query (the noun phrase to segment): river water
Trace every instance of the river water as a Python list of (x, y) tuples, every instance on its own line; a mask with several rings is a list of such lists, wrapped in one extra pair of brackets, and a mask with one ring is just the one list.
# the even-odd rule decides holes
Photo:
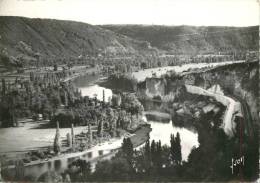
[[(182, 153), (183, 160), (187, 160), (189, 154), (190, 154), (192, 147), (199, 147), (198, 139), (198, 135), (195, 131), (188, 129), (175, 127), (170, 119), (165, 115), (157, 115), (157, 114), (164, 111), (158, 111), (158, 104), (156, 105), (149, 105), (149, 108), (145, 107), (146, 112), (155, 116), (152, 119), (151, 116), (144, 116), (144, 118), (151, 126), (152, 130), (150, 133), (150, 140), (154, 140), (157, 141), (161, 139), (162, 145), (170, 145), (170, 135), (172, 134), (176, 135), (179, 131), (181, 139)], [(4, 141), (5, 143), (0, 143), (0, 153), (5, 151), (9, 151), (13, 152), (18, 151), (23, 151), (32, 148), (36, 148), (42, 146), (52, 145), (55, 133), (55, 129), (51, 130), (44, 131), (43, 129), (38, 129), (31, 126), (25, 126), (24, 128), (20, 128), (0, 129), (0, 138), (2, 142)], [(81, 92), (83, 96), (96, 97), (101, 101), (103, 97), (103, 90), (105, 93), (105, 100), (108, 101), (109, 97), (112, 97), (113, 91), (110, 89), (102, 87), (97, 84), (100, 80), (99, 76), (86, 75), (81, 77), (77, 78), (73, 81), (75, 85)], [(171, 67), (150, 69), (133, 73), (134, 77), (138, 78), (138, 80), (142, 80), (146, 78), (151, 76), (153, 72), (156, 72), (157, 76), (161, 75), (167, 72), (167, 70), (175, 69), (180, 66)], [(44, 171), (55, 168), (55, 161), (51, 163), (45, 163), (37, 165), (31, 167), (26, 169), (28, 175), (35, 174), (34, 176), (44, 173)], [(180, 72), (191, 67), (202, 67), (203, 65), (196, 64), (195, 66), (190, 64), (187, 66), (183, 66), (176, 70)], [(65, 161), (62, 163), (57, 161), (57, 167), (61, 166), (65, 168), (69, 162)], [(61, 129), (62, 136), (66, 134), (69, 129)], [(111, 143), (106, 145), (106, 148), (111, 149)], [(84, 127), (80, 127), (76, 130), (82, 131)], [(103, 148), (101, 145), (98, 149)], [(39, 137), (39, 132), (41, 134)]]
[(113, 94), (111, 89), (106, 88), (102, 87), (97, 84), (98, 80), (99, 81), (103, 79), (98, 76), (86, 75), (85, 76), (81, 76), (77, 78), (73, 81), (75, 85), (81, 92), (82, 96), (88, 96), (92, 98), (96, 96), (98, 100), (103, 100), (103, 90), (105, 93), (105, 101), (107, 102), (109, 98), (112, 98), (112, 94)]
[[(180, 132), (182, 151), (182, 156), (183, 160), (187, 160), (189, 154), (190, 154), (192, 147), (199, 147), (198, 138), (198, 134), (195, 132), (185, 128), (181, 128), (175, 127), (170, 119), (166, 117), (164, 119), (156, 117), (162, 115), (158, 111), (158, 104), (149, 102), (141, 101), (144, 105), (146, 112), (150, 114), (149, 116), (154, 115), (154, 118), (151, 119), (144, 116), (144, 120), (151, 124), (152, 131), (150, 133), (150, 140), (154, 140), (157, 141), (161, 140), (162, 145), (170, 145), (170, 137), (172, 133), (176, 136), (177, 132)], [(100, 80), (96, 77), (90, 76), (83, 76), (75, 79), (75, 83), (76, 87), (78, 87), (81, 92), (83, 96), (87, 96), (92, 97), (97, 96), (98, 99), (102, 100), (104, 90), (105, 94), (105, 100), (107, 101), (109, 97), (112, 97), (113, 91), (110, 89), (99, 86), (96, 82)], [(155, 113), (154, 110), (158, 112), (159, 113)]]
[[(177, 132), (179, 132), (181, 139), (182, 152), (182, 156), (183, 160), (187, 161), (189, 155), (193, 147), (199, 147), (198, 137), (198, 133), (193, 130), (185, 128), (181, 128), (174, 126), (171, 120), (165, 115), (165, 111), (161, 111), (161, 104), (156, 103), (148, 101), (142, 101), (146, 114), (149, 114), (149, 117), (145, 115), (144, 118), (151, 126), (152, 130), (150, 133), (150, 140), (154, 140), (157, 141), (161, 140), (162, 145), (170, 145), (170, 137), (172, 133), (176, 136)], [(96, 76), (83, 76), (78, 78), (74, 81), (76, 86), (78, 87), (81, 92), (83, 96), (87, 96), (92, 97), (97, 96), (98, 100), (102, 100), (103, 94), (103, 90), (105, 93), (105, 99), (107, 102), (109, 97), (112, 97), (113, 91), (110, 89), (99, 86), (96, 82), (100, 79)], [(182, 72), (188, 69), (193, 68), (201, 68), (211, 66), (211, 67), (235, 63), (232, 61), (226, 61), (228, 62), (214, 63), (187, 64), (180, 66), (171, 66), (141, 70), (137, 72), (133, 72), (132, 75), (134, 77), (139, 81), (143, 81), (148, 77), (152, 77), (153, 72), (158, 76), (165, 74), (168, 70), (173, 70), (178, 73), (178, 72)], [(242, 61), (235, 61), (238, 62), (244, 62)]]

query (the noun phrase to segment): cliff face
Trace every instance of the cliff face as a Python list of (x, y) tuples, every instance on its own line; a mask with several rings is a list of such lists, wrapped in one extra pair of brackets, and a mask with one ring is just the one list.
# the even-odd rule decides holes
[(153, 77), (151, 78), (146, 78), (146, 80), (140, 83), (138, 83), (136, 92), (138, 97), (142, 98), (155, 99), (159, 99), (163, 101), (172, 101), (178, 98), (182, 97), (182, 95), (185, 95), (185, 90), (183, 90), (184, 79), (176, 79), (172, 80), (168, 78), (161, 78)]
[[(172, 100), (179, 98), (181, 93), (182, 93), (181, 89), (184, 84), (188, 84), (195, 85), (201, 87), (205, 89), (210, 89), (212, 86), (217, 85), (223, 90), (225, 95), (231, 96), (238, 97), (246, 101), (250, 108), (251, 115), (255, 121), (258, 119), (257, 101), (258, 95), (258, 62), (253, 62), (251, 63), (244, 63), (234, 64), (226, 66), (221, 66), (206, 72), (198, 73), (187, 74), (182, 77), (178, 78), (172, 78), (168, 77), (162, 78), (153, 78), (147, 79), (143, 83), (138, 85), (137, 94), (142, 97), (152, 98), (159, 95), (162, 99), (167, 101)], [(161, 87), (157, 89), (156, 85)], [(160, 88), (165, 88), (164, 91)]]
[(251, 114), (254, 120), (258, 119), (257, 101), (258, 95), (258, 65), (257, 61), (252, 63), (245, 63), (235, 64), (227, 66), (222, 66), (205, 73), (195, 74), (193, 75), (196, 79), (195, 85), (202, 87), (205, 89), (207, 89), (214, 85), (219, 84), (224, 91), (225, 95), (229, 95), (231, 96), (238, 97), (246, 101), (250, 108)]
[(146, 94), (149, 98), (150, 97), (160, 96), (161, 97), (165, 95), (166, 93), (165, 88), (166, 84), (163, 79), (162, 81), (160, 78), (148, 78), (146, 81), (146, 89), (147, 87)]

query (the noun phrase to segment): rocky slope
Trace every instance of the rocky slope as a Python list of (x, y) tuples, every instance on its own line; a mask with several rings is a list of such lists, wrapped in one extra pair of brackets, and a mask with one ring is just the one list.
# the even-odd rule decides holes
[(81, 55), (87, 55), (108, 54), (117, 55), (134, 54), (140, 51), (145, 51), (149, 50), (149, 46), (148, 42), (135, 40), (103, 28), (80, 22), (55, 20), (49, 19), (33, 19), (21, 17), (16, 17), (0, 16), (0, 53), (2, 54), (7, 52), (7, 54), (16, 57), (27, 59), (33, 59), (39, 55), (43, 58), (47, 59), (51, 59), (56, 57), (61, 58), (77, 57)]
[(138, 40), (141, 40), (150, 42), (152, 46), (156, 47), (161, 50), (165, 50), (171, 53), (196, 54), (200, 53), (221, 52), (253, 50), (256, 51), (258, 50), (258, 26), (246, 27), (208, 27), (200, 26), (202, 27), (188, 26), (159, 26), (153, 25), (149, 26), (139, 25), (105, 25), (100, 27), (102, 27)]

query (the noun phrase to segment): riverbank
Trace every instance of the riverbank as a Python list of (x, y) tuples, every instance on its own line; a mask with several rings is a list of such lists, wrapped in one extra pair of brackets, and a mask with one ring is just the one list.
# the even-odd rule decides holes
[(130, 138), (134, 148), (138, 148), (137, 147), (142, 145), (143, 144), (148, 140), (149, 140), (149, 135), (152, 130), (151, 125), (147, 124), (143, 125), (137, 129), (134, 133), (136, 135), (131, 136)]
[[(35, 180), (39, 177), (44, 173), (48, 171), (53, 171), (53, 170), (57, 171), (61, 172), (67, 169), (71, 162), (77, 159), (81, 159), (89, 161), (92, 165), (92, 169), (94, 168), (97, 162), (107, 159), (112, 158), (121, 147), (124, 138), (130, 138), (133, 144), (134, 148), (136, 148), (141, 145), (145, 143), (149, 138), (149, 134), (151, 130), (150, 124), (146, 124), (141, 126), (132, 134), (128, 133), (124, 134), (121, 138), (114, 138), (96, 145), (92, 147), (81, 152), (76, 152), (64, 154), (57, 155), (47, 159), (39, 159), (28, 163), (24, 163), (24, 168), (25, 176), (30, 177), (30, 180)], [(9, 176), (14, 174), (15, 165), (11, 165), (7, 166), (5, 164), (5, 168), (3, 170), (3, 177)], [(57, 164), (59, 165), (57, 170)]]
[(72, 81), (79, 77), (87, 75), (91, 75), (93, 76), (97, 74), (97, 72), (99, 72), (97, 67), (92, 68), (80, 67), (78, 68), (72, 68), (71, 70), (73, 74), (70, 76), (69, 76), (62, 80), (63, 82), (67, 82)]
[[(52, 147), (55, 136), (56, 130), (55, 128), (39, 128), (40, 126), (45, 125), (49, 123), (49, 121), (40, 121), (36, 122), (34, 121), (32, 122), (28, 122), (23, 124), (23, 126), (19, 127), (1, 128), (0, 131), (1, 146), (0, 150), (0, 154), (8, 154), (9, 156), (13, 154), (18, 154), (33, 150), (40, 148)], [(61, 128), (60, 130), (61, 140), (66, 139), (66, 134), (70, 132), (72, 128)], [(78, 126), (80, 127), (74, 127), (74, 134), (78, 134), (85, 129), (87, 128), (83, 126)]]
[(144, 112), (148, 120), (157, 120), (162, 122), (169, 121), (171, 119), (171, 115), (169, 113), (163, 112), (152, 110), (150, 111), (146, 111)]

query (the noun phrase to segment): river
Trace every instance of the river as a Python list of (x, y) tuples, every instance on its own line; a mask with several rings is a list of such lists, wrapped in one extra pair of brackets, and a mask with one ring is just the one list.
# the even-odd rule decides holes
[[(182, 154), (183, 160), (187, 160), (189, 154), (190, 154), (192, 147), (199, 147), (198, 139), (198, 135), (195, 131), (188, 129), (175, 127), (165, 113), (165, 111), (158, 111), (158, 104), (154, 105), (149, 105), (149, 108), (145, 107), (146, 113), (150, 115), (143, 118), (151, 125), (152, 130), (150, 133), (150, 140), (154, 140), (156, 141), (161, 140), (162, 145), (170, 145), (170, 135), (179, 132), (181, 138)], [(0, 144), (0, 152), (10, 152), (25, 151), (29, 149), (33, 149), (45, 146), (49, 146), (53, 144), (53, 140), (55, 135), (55, 129), (39, 129), (35, 128), (34, 124), (27, 123), (24, 127), (4, 129), (0, 129), (0, 136), (1, 142), (6, 142)], [(105, 93), (105, 100), (108, 101), (109, 97), (112, 97), (113, 92), (111, 89), (99, 86), (97, 82), (103, 79), (98, 76), (87, 75), (85, 76), (81, 76), (73, 81), (75, 85), (81, 92), (83, 96), (96, 97), (101, 101), (103, 97), (103, 90)], [(188, 64), (181, 67), (177, 66), (171, 67), (149, 69), (133, 73), (134, 77), (138, 77), (139, 81), (151, 76), (153, 72), (156, 72), (157, 76), (161, 75), (172, 69), (181, 72), (191, 67), (202, 67), (208, 65), (192, 64)], [(38, 175), (44, 173), (44, 171), (55, 168), (56, 166), (66, 168), (68, 162), (67, 160), (62, 163), (58, 161), (54, 161), (33, 166), (26, 169), (26, 174), (33, 174)], [(64, 137), (66, 133), (70, 131), (69, 127), (68, 129), (61, 129), (61, 136)], [(84, 127), (75, 127), (75, 133), (79, 133), (80, 131), (87, 129)], [(103, 145), (105, 146), (109, 150), (114, 147), (111, 143)], [(121, 143), (119, 138), (120, 141), (115, 142), (115, 146), (118, 147)], [(98, 151), (104, 147), (101, 145), (98, 149)], [(86, 156), (87, 151), (85, 154), (81, 154), (80, 156)], [(152, 115), (155, 118), (150, 118)]]
[(82, 96), (88, 96), (92, 98), (96, 96), (98, 100), (102, 100), (103, 98), (103, 90), (105, 93), (105, 101), (107, 102), (110, 96), (111, 98), (112, 96), (112, 90), (107, 88), (102, 87), (97, 84), (97, 82), (103, 80), (97, 75), (94, 76), (90, 75), (84, 75), (86, 76), (81, 76), (77, 78), (73, 81), (75, 85), (81, 92)]
[[(151, 126), (152, 130), (150, 133), (150, 140), (161, 141), (162, 145), (170, 145), (170, 137), (172, 133), (176, 136), (177, 132), (179, 132), (181, 138), (182, 154), (182, 158), (186, 161), (193, 147), (199, 147), (198, 135), (195, 131), (190, 129), (184, 128), (175, 127), (170, 119), (168, 119), (167, 114), (163, 111), (160, 110), (160, 104), (153, 102), (147, 101), (149, 102), (142, 101), (146, 114), (144, 118)], [(112, 97), (113, 92), (111, 89), (99, 86), (97, 83), (100, 79), (98, 76), (82, 76), (75, 79), (74, 84), (78, 87), (81, 92), (83, 96), (87, 96), (92, 97), (97, 96), (98, 100), (102, 100), (103, 96), (103, 90), (105, 93), (105, 99), (107, 102), (109, 98)], [(210, 66), (214, 67), (215, 66), (225, 65), (234, 63), (234, 61), (226, 61), (228, 62), (214, 63), (187, 64), (180, 66), (171, 66), (141, 70), (137, 72), (133, 72), (132, 75), (134, 77), (139, 81), (141, 81), (148, 77), (152, 77), (153, 72), (158, 76), (165, 74), (168, 70), (173, 70), (176, 72), (182, 72), (191, 68), (201, 68)], [(244, 62), (242, 61), (235, 61), (238, 62)]]
[[(152, 130), (150, 133), (150, 140), (154, 140), (157, 141), (161, 140), (162, 145), (170, 145), (170, 137), (172, 133), (176, 136), (177, 132), (180, 132), (182, 151), (182, 156), (183, 160), (187, 160), (189, 154), (190, 154), (191, 150), (194, 146), (197, 147), (199, 146), (198, 139), (198, 134), (195, 132), (185, 128), (178, 128), (173, 125), (171, 120), (167, 117), (162, 121), (159, 117), (166, 114), (158, 112), (158, 103), (148, 102), (142, 101), (145, 109), (145, 113), (150, 116), (154, 116), (154, 118), (150, 119), (145, 114), (144, 118), (151, 126)], [(78, 87), (84, 97), (85, 96), (93, 97), (96, 95), (98, 99), (102, 100), (104, 90), (105, 94), (105, 100), (107, 101), (109, 97), (112, 97), (113, 92), (111, 89), (102, 87), (97, 84), (100, 79), (95, 76), (82, 76), (76, 79), (75, 78), (75, 83), (76, 87)]]

